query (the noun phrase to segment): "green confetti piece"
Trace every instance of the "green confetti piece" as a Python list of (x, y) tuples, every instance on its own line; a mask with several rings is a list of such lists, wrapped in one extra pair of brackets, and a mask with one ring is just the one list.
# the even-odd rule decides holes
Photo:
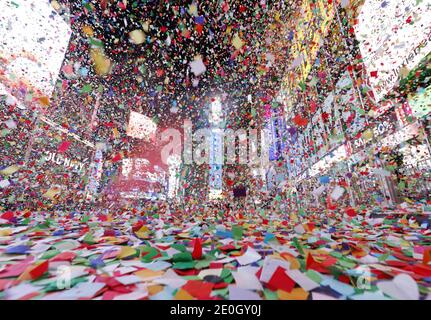
[(304, 255), (304, 252), (301, 245), (300, 244), (297, 238), (295, 237), (292, 239), (293, 243), (293, 244), (297, 249), (301, 255)]
[(229, 289), (228, 288), (225, 288), (221, 289), (213, 290), (211, 296), (218, 296), (227, 297), (229, 293)]
[(81, 89), (81, 93), (88, 93), (92, 91), (93, 90), (91, 85), (89, 84), (85, 84)]
[(103, 42), (100, 40), (96, 38), (90, 38), (90, 45), (97, 47), (99, 47), (103, 48), (104, 46)]
[(305, 216), (306, 214), (303, 208), (301, 208), (303, 207), (299, 208), (298, 212), (300, 216)]
[(307, 277), (314, 281), (315, 282), (320, 284), (322, 280), (322, 277), (320, 273), (314, 270), (307, 270), (306, 273)]
[(378, 261), (381, 262), (386, 260), (390, 255), (389, 253), (385, 253), (387, 254), (383, 254), (378, 257)]
[(413, 258), (413, 251), (411, 250), (402, 250), (403, 254), (407, 256), (408, 257)]
[(339, 265), (348, 269), (351, 269), (355, 267), (356, 265), (356, 263), (350, 262), (343, 259), (339, 259), (337, 262)]
[(144, 254), (141, 259), (142, 261), (147, 263), (152, 261), (154, 257), (158, 255), (159, 253), (157, 249), (152, 247), (148, 247), (140, 249), (141, 250), (141, 254)]
[(87, 232), (83, 239), (83, 242), (91, 245), (97, 243), (94, 239), (92, 234), (89, 232)]
[(194, 261), (190, 261), (186, 262), (178, 262), (174, 263), (172, 267), (175, 269), (181, 269), (179, 270), (187, 269), (191, 269), (195, 267), (196, 262)]
[(358, 108), (357, 110), (360, 115), (365, 115), (366, 113), (366, 111), (362, 109)]
[[(63, 290), (67, 290), (67, 288), (59, 288), (57, 282), (57, 278), (56, 280), (50, 283), (46, 286), (43, 289), (44, 292), (50, 292)], [(76, 278), (71, 279), (70, 284), (70, 288), (72, 288), (79, 283), (88, 281), (88, 277), (86, 276), (82, 277)]]
[(178, 253), (174, 254), (172, 258), (174, 262), (188, 262), (193, 260), (192, 256), (190, 252), (180, 252), (182, 253)]
[(187, 250), (186, 246), (179, 244), (175, 244), (175, 243), (171, 245), (171, 249), (172, 248), (174, 249), (182, 252), (186, 252)]
[(232, 273), (231, 272), (229, 269), (223, 268), (221, 273), (220, 276), (220, 277), (224, 279), (231, 276)]
[(243, 228), (240, 226), (233, 226), (232, 229), (233, 236), (235, 240), (239, 240), (242, 239), (243, 233)]
[(90, 3), (86, 2), (87, 3), (83, 3), (84, 7), (89, 11), (92, 12), (92, 5), (91, 7)]
[(302, 91), (305, 91), (306, 89), (306, 84), (304, 82), (300, 82), (302, 83), (299, 83), (299, 85)]
[(270, 300), (279, 300), (277, 293), (268, 289), (264, 289), (264, 291), (263, 291), (265, 299)]
[(80, 256), (77, 257), (73, 260), (71, 264), (74, 265), (80, 265), (89, 266), (89, 264), (88, 259), (87, 259), (83, 257), (78, 257)]
[(419, 292), (424, 295), (430, 294), (431, 292), (431, 290), (429, 288), (419, 285), (418, 286)]
[(184, 276), (183, 278), (187, 280), (201, 280), (199, 281), (203, 280), (198, 276)]
[(52, 250), (48, 250), (42, 255), (41, 259), (50, 259), (56, 256), (60, 253), (60, 251), (56, 249), (50, 249)]
[(201, 260), (197, 262), (195, 266), (196, 269), (201, 269), (209, 267), (210, 264), (212, 260)]

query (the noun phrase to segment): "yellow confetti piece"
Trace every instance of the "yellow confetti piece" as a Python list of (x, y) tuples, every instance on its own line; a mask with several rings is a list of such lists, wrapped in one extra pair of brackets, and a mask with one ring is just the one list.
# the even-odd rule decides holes
[(164, 273), (164, 271), (155, 271), (148, 269), (145, 269), (135, 272), (135, 275), (145, 281), (148, 281), (163, 275)]
[(148, 21), (146, 21), (142, 23), (142, 27), (145, 32), (149, 32), (150, 22)]
[(28, 281), (32, 279), (30, 273), (30, 272), (33, 268), (33, 266), (28, 266), (30, 267), (27, 267), (25, 271), (16, 279), (19, 281)]
[(0, 175), (1, 174), (5, 176), (7, 176), (11, 175), (16, 172), (20, 169), (20, 167), (15, 165), (11, 165), (13, 166), (10, 166), (0, 171)]
[(164, 287), (160, 285), (151, 285), (153, 286), (148, 286), (147, 288), (150, 296), (155, 295), (160, 292), (164, 290), (163, 289)]
[(244, 44), (243, 40), (240, 38), (238, 34), (235, 34), (237, 35), (233, 38), (232, 43), (232, 44), (237, 50), (241, 49)]
[(190, 234), (188, 233), (180, 233), (176, 236), (183, 238), (189, 238), (190, 236)]
[(364, 133), (362, 135), (365, 140), (371, 140), (373, 138), (373, 134), (371, 130), (367, 129), (369, 130), (364, 131)]
[(369, 116), (373, 118), (377, 116), (377, 114), (374, 110), (370, 110), (368, 113)]
[(49, 103), (49, 98), (47, 97), (41, 97), (38, 99), (40, 104), (45, 107), (49, 106), (50, 102)]
[(107, 75), (111, 70), (112, 64), (109, 58), (107, 58), (101, 50), (97, 48), (93, 49), (91, 49), (90, 54), (94, 67), (95, 70), (98, 75)]
[(119, 137), (119, 133), (117, 128), (113, 128), (113, 132), (114, 138), (118, 139), (117, 138)]
[(117, 244), (122, 242), (122, 240), (118, 238), (114, 237), (102, 237), (102, 238), (104, 242), (104, 243), (109, 244)]
[(145, 42), (146, 36), (143, 30), (137, 29), (135, 30), (134, 30), (129, 33), (129, 37), (132, 43), (137, 44), (143, 44), (141, 43)]
[(59, 3), (55, 0), (53, 0), (52, 2), (51, 0), (51, 5), (54, 9), (55, 10), (57, 11), (61, 9), (61, 7)]
[(121, 250), (117, 256), (117, 258), (122, 259), (132, 256), (136, 254), (136, 250), (130, 247), (126, 246), (125, 246), (121, 248)]
[(189, 11), (190, 15), (195, 16), (197, 16), (197, 12), (198, 13), (196, 4), (190, 4), (189, 9)]
[(83, 33), (90, 37), (93, 37), (94, 33), (94, 32), (91, 26), (83, 26), (82, 29)]
[(174, 298), (176, 300), (193, 300), (194, 298), (189, 293), (182, 289), (178, 290)]
[(151, 236), (150, 233), (149, 229), (145, 226), (142, 226), (136, 233), (135, 231), (136, 236), (140, 238), (149, 238)]
[(11, 235), (12, 233), (11, 229), (3, 229), (1, 230), (0, 231), (0, 236), (2, 237)]
[(309, 297), (308, 296), (309, 293), (302, 288), (295, 288), (289, 293), (285, 291), (281, 290), (277, 290), (277, 294), (280, 300), (305, 300)]
[(141, 226), (141, 228), (137, 231), (140, 232), (149, 232), (149, 230), (147, 226)]
[(43, 194), (43, 197), (47, 198), (54, 199), (54, 197), (61, 193), (61, 189), (57, 187), (53, 187), (51, 188)]
[(403, 66), (400, 70), (400, 75), (401, 79), (407, 77), (410, 72), (410, 71), (407, 67)]

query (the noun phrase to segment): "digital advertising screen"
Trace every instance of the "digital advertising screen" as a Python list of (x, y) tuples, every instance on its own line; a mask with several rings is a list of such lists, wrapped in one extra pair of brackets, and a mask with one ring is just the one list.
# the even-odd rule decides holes
[(374, 93), (375, 101), (380, 101), (398, 82), (400, 74), (407, 73), (415, 67), (431, 50), (431, 16), (428, 12), (431, 1), (419, 1), (413, 0), (393, 1), (367, 0), (364, 4), (359, 15), (355, 31), (367, 71), (369, 81)]
[(25, 86), (28, 92), (39, 96), (50, 97), (54, 89), (56, 80), (60, 70), (68, 45), (71, 34), (71, 28), (54, 9), (48, 0), (2, 0), (0, 14), (0, 62), (0, 82), (4, 85), (2, 91), (10, 90), (15, 86)]

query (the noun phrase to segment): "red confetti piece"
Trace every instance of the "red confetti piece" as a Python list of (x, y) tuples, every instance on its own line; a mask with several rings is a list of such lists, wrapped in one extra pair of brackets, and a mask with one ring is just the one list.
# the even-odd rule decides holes
[(192, 254), (192, 256), (194, 260), (198, 260), (202, 258), (202, 240), (198, 238), (194, 239), (194, 248)]

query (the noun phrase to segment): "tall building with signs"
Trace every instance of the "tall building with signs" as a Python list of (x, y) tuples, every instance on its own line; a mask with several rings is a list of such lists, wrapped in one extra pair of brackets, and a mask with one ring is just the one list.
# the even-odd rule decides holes
[(224, 141), (223, 128), (223, 114), (221, 101), (216, 97), (212, 102), (210, 108), (210, 137), (209, 160), (210, 169), (209, 170), (209, 200), (222, 198), (223, 186), (223, 180), (222, 178), (223, 174), (224, 146), (223, 139)]

